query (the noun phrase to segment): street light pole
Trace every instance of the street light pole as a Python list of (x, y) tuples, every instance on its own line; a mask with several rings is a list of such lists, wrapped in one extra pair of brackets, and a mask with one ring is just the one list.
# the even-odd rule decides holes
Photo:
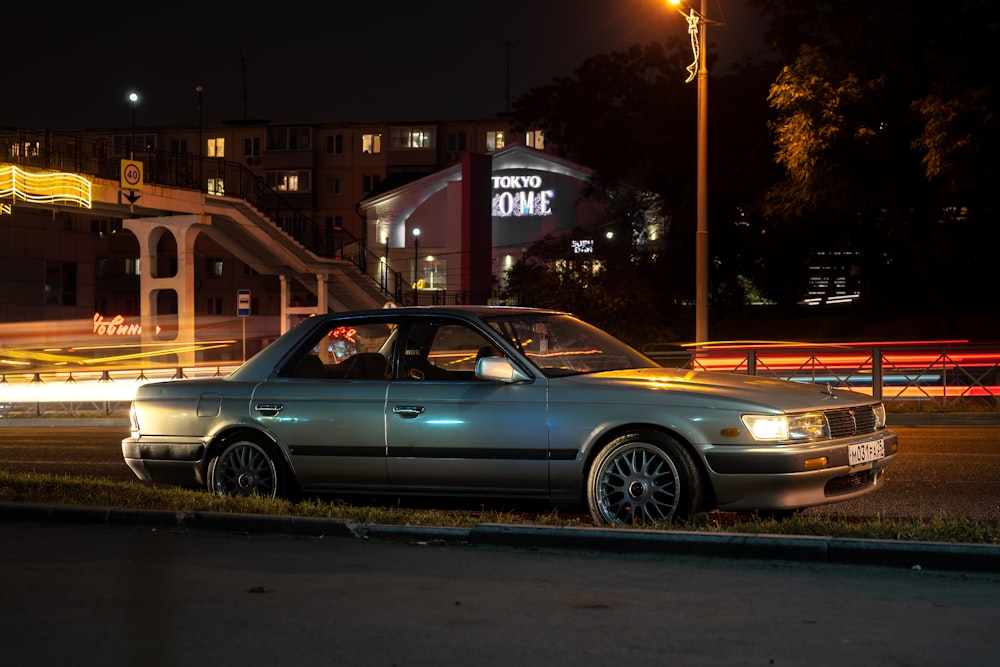
[(696, 245), (696, 335), (695, 342), (700, 343), (709, 341), (708, 326), (709, 279), (708, 274), (709, 257), (708, 248), (707, 150), (708, 146), (708, 74), (706, 58), (707, 46), (706, 37), (707, 25), (705, 18), (707, 0), (702, 0), (700, 16), (697, 25), (699, 46), (698, 54), (697, 91), (698, 104), (697, 169), (697, 222)]
[(388, 282), (389, 260), (389, 232), (387, 229), (384, 233), (384, 254), (382, 278), (383, 282), (383, 290), (388, 292)]
[(130, 92), (128, 98), (131, 104), (132, 137), (130, 148), (130, 159), (135, 160), (136, 129), (136, 105), (139, 98), (138, 94), (135, 92)]
[[(695, 60), (688, 68), (690, 75), (687, 81), (697, 80), (697, 168), (696, 285), (695, 342), (708, 342), (709, 265), (708, 238), (708, 201), (707, 196), (708, 108), (707, 29), (707, 0), (701, 0), (700, 11), (690, 8), (689, 13), (684, 15), (687, 21)], [(671, 5), (679, 6), (683, 0), (668, 0)]]
[(418, 292), (419, 266), (419, 238), (422, 231), (418, 228), (414, 228), (412, 232), (414, 239), (414, 270), (413, 293), (413, 305), (418, 305)]

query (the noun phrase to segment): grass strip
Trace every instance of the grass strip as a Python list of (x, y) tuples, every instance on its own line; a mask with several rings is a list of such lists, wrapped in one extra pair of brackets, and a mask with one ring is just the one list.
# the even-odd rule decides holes
[[(594, 526), (587, 516), (561, 514), (556, 510), (540, 513), (490, 508), (446, 510), (409, 507), (403, 505), (351, 504), (342, 499), (308, 498), (297, 502), (259, 497), (216, 496), (202, 491), (150, 485), (139, 482), (125, 482), (29, 472), (0, 471), (0, 502), (92, 506), (119, 509), (236, 513), (340, 519), (369, 524), (470, 528), (479, 524), (494, 523), (564, 527)], [(978, 544), (1000, 544), (1000, 527), (964, 517), (937, 517), (914, 519), (877, 518), (868, 520), (842, 519), (798, 515), (781, 520), (716, 512), (699, 514), (689, 521), (657, 526), (639, 526), (646, 529), (723, 532)]]

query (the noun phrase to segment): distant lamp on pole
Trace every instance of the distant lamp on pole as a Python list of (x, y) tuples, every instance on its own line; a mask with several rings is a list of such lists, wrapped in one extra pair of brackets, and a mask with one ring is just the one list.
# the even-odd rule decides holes
[(384, 247), (383, 270), (382, 274), (383, 286), (382, 284), (383, 290), (388, 291), (388, 287), (389, 281), (388, 282), (389, 260), (389, 232), (387, 228), (384, 233)]
[(418, 228), (413, 228), (412, 233), (414, 240), (414, 269), (413, 292), (413, 299), (414, 305), (417, 305), (418, 286), (419, 276), (419, 238), (422, 231)]
[(139, 99), (139, 95), (133, 91), (128, 96), (131, 106), (132, 136), (130, 148), (130, 159), (134, 160), (135, 156), (136, 132), (136, 106)]
[(681, 4), (688, 4), (680, 0), (667, 0), (687, 19), (694, 60), (688, 68), (689, 75), (687, 82), (697, 79), (697, 217), (696, 250), (696, 343), (708, 342), (708, 305), (709, 295), (708, 266), (709, 262), (708, 243), (707, 189), (708, 102), (708, 74), (706, 56), (707, 46), (706, 31), (709, 21), (706, 16), (706, 0), (701, 0), (700, 12), (690, 7), (688, 15), (679, 9)]

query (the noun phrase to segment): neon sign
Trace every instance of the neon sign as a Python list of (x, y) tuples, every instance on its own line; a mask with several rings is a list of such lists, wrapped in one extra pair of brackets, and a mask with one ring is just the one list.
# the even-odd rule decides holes
[(51, 203), (74, 204), (87, 209), (92, 208), (92, 184), (86, 177), (77, 174), (61, 172), (31, 172), (14, 165), (0, 165), (0, 198), (20, 199), (32, 203)]
[(329, 337), (337, 339), (343, 339), (351, 343), (356, 343), (356, 336), (357, 332), (356, 328), (348, 326), (339, 326), (330, 331), (328, 335)]
[(93, 317), (93, 334), (101, 336), (134, 336), (141, 335), (142, 331), (141, 325), (137, 323), (127, 323), (124, 316), (119, 314), (113, 316), (110, 320), (106, 320), (104, 316), (99, 313), (95, 313)]
[(548, 216), (553, 214), (551, 204), (556, 192), (552, 189), (543, 189), (542, 176), (537, 175), (515, 175), (493, 176), (493, 194), (492, 213), (493, 217)]

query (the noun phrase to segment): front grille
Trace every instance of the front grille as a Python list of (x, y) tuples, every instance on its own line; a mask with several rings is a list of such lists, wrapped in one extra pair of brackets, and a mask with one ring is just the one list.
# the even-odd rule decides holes
[(870, 483), (871, 477), (871, 471), (867, 470), (858, 473), (834, 478), (829, 481), (826, 485), (824, 491), (827, 497), (834, 496), (849, 492), (865, 486)]
[(829, 425), (831, 438), (837, 438), (873, 432), (877, 429), (874, 411), (870, 405), (853, 408), (843, 408), (824, 411)]

